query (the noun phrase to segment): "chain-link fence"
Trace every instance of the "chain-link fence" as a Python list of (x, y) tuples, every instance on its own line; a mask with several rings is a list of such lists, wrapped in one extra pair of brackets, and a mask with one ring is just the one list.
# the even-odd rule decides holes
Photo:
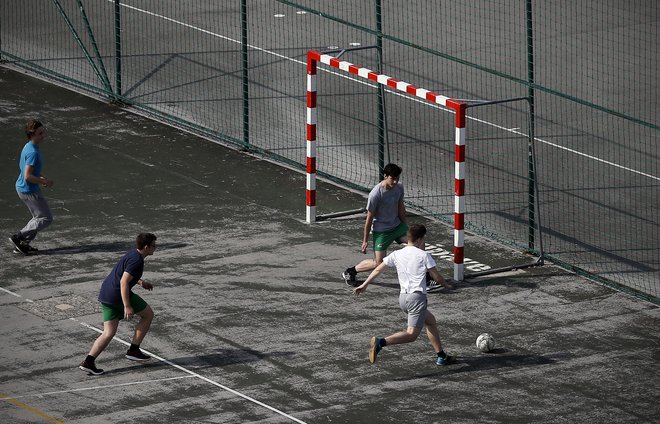
[[(472, 109), (468, 114), (466, 197), (466, 228), (528, 250), (530, 242), (530, 183), (538, 185), (536, 218), (541, 224), (546, 257), (568, 268), (657, 302), (660, 276), (660, 180), (658, 102), (658, 50), (659, 4), (651, 1), (485, 0), (465, 2), (418, 0), (338, 0), (334, 1), (238, 0), (221, 2), (208, 0), (3, 0), (0, 4), (0, 53), (2, 61), (83, 91), (117, 101), (166, 122), (303, 169), (305, 162), (305, 99), (306, 51), (344, 51), (342, 58), (422, 87), (468, 102), (527, 97), (534, 107), (530, 120), (526, 104), (505, 104)], [(318, 173), (348, 186), (365, 190), (377, 183), (384, 161), (401, 163), (410, 206), (447, 221), (453, 213), (453, 125), (447, 112), (325, 68), (319, 68), (318, 93)], [(534, 128), (537, 169), (530, 173), (528, 136)]]

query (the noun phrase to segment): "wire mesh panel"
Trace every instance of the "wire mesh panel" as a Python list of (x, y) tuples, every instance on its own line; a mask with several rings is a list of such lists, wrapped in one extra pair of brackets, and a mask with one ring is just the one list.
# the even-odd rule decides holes
[(660, 241), (658, 224), (660, 216), (660, 170), (657, 144), (650, 144), (650, 140), (658, 140), (657, 131), (593, 109), (557, 99), (553, 96), (541, 95), (537, 119), (540, 197), (543, 223), (546, 230), (546, 250), (551, 256), (595, 275), (618, 281), (623, 281), (646, 292), (657, 290), (657, 283), (660, 279), (658, 264)]

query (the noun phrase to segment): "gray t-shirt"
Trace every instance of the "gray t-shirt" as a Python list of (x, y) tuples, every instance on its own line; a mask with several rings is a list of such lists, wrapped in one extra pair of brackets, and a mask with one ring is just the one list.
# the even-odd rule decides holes
[(383, 232), (392, 230), (398, 226), (401, 222), (398, 215), (399, 211), (398, 208), (399, 202), (403, 200), (404, 194), (403, 184), (399, 182), (393, 188), (386, 190), (380, 183), (373, 188), (369, 194), (366, 209), (374, 214), (374, 218), (372, 226), (372, 231), (379, 232)]

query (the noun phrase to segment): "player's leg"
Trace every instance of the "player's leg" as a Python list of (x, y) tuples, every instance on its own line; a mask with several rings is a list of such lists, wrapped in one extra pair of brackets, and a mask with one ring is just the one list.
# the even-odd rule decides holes
[[(95, 360), (104, 350), (108, 345), (115, 335), (118, 327), (119, 320), (121, 315), (114, 309), (106, 305), (102, 305), (104, 321), (104, 326), (102, 334), (96, 339), (86, 358), (80, 363), (79, 368), (84, 371), (94, 375), (100, 375), (104, 373), (104, 370), (96, 367)], [(123, 313), (123, 307), (121, 308), (121, 313)]]
[(15, 246), (15, 250), (24, 254), (29, 254), (38, 250), (30, 246), (30, 242), (36, 237), (37, 233), (47, 227), (53, 220), (51, 211), (45, 199), (41, 193), (20, 193), (19, 191), (18, 195), (32, 215), (32, 219), (19, 231), (11, 236), (10, 239)]
[(20, 232), (21, 239), (27, 243), (30, 243), (36, 236), (38, 232), (43, 230), (51, 224), (53, 220), (52, 213), (44, 196), (39, 192), (36, 193), (22, 194), (21, 198), (29, 210), (33, 217)]
[(116, 333), (120, 319), (116, 318), (108, 321), (104, 321), (103, 332), (96, 340), (90, 350), (89, 355), (97, 358), (105, 349), (112, 340)]
[(355, 270), (358, 272), (362, 272), (371, 271), (377, 267), (382, 262), (384, 258), (387, 254), (387, 250), (379, 250), (374, 252), (374, 258), (372, 259), (364, 260), (355, 266)]
[(436, 353), (442, 351), (442, 346), (437, 326), (437, 322), (433, 314), (429, 311), (427, 311), (427, 315), (424, 323), (425, 323), (427, 335), (431, 344), (433, 348)]
[(389, 336), (385, 337), (386, 345), (393, 345), (413, 342), (416, 340), (421, 332), (421, 328), (417, 327), (407, 327), (407, 329), (393, 334)]
[(398, 332), (385, 338), (386, 345), (408, 343), (415, 341), (418, 337), (424, 325), (427, 313), (427, 303), (426, 294), (416, 292), (407, 294), (400, 292), (399, 301), (399, 305), (402, 311), (407, 314), (407, 330)]
[(137, 313), (140, 317), (140, 320), (135, 329), (135, 333), (133, 338), (132, 343), (137, 345), (141, 344), (144, 338), (148, 332), (152, 323), (154, 315), (153, 311), (151, 307), (147, 305), (145, 309)]
[[(343, 277), (347, 285), (356, 286), (357, 284), (356, 276), (358, 272), (369, 272), (376, 268), (383, 260), (387, 253), (386, 247), (384, 250), (374, 250), (374, 259), (366, 259), (362, 261), (353, 267), (348, 268), (342, 273), (342, 277)], [(374, 235), (374, 246), (376, 246), (376, 235)]]
[(150, 328), (154, 315), (153, 311), (149, 305), (139, 296), (134, 293), (131, 293), (130, 300), (136, 314), (140, 316), (140, 321), (136, 326), (132, 342), (125, 356), (128, 359), (136, 361), (145, 361), (151, 359), (151, 357), (143, 353), (140, 349), (140, 345)]
[(407, 314), (408, 326), (406, 330), (395, 333), (386, 337), (373, 336), (371, 342), (369, 356), (370, 362), (374, 363), (378, 354), (385, 346), (412, 342), (416, 340), (421, 332), (425, 320), (426, 312), (426, 295), (422, 293), (401, 293), (399, 297), (399, 304), (402, 311)]
[(444, 351), (441, 343), (436, 319), (433, 314), (429, 311), (427, 311), (425, 322), (426, 329), (429, 340), (433, 347), (433, 348), (437, 355), (436, 361), (436, 365), (447, 365), (455, 362), (455, 356), (451, 355), (447, 355)]

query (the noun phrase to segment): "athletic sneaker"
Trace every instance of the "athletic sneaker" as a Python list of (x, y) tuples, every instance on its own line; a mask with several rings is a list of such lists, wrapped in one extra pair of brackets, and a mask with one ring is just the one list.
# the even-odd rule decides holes
[(32, 247), (29, 243), (23, 242), (23, 244), (28, 253), (36, 253), (40, 250), (38, 248)]
[(20, 240), (16, 235), (13, 235), (9, 237), (9, 239), (13, 244), (14, 245), (16, 250), (25, 255), (29, 253), (25, 243)]
[(441, 366), (449, 365), (455, 363), (456, 359), (456, 356), (452, 355), (448, 355), (444, 358), (438, 357), (436, 359), (436, 365)]
[(137, 361), (146, 361), (151, 359), (151, 357), (147, 355), (146, 355), (139, 349), (135, 350), (131, 350), (129, 349), (126, 354), (125, 357), (130, 360)]
[(100, 375), (104, 374), (104, 370), (102, 369), (98, 369), (95, 365), (94, 363), (89, 363), (85, 360), (80, 363), (79, 368), (80, 369), (89, 373), (89, 374), (96, 375)]
[(377, 355), (382, 349), (380, 342), (382, 339), (382, 337), (374, 336), (371, 339), (370, 349), (369, 354), (369, 359), (371, 364), (375, 363)]
[(427, 280), (427, 291), (430, 292), (431, 292), (439, 289), (443, 287), (436, 281), (432, 279), (428, 279), (430, 280)]
[(356, 276), (357, 275), (351, 273), (347, 270), (342, 273), (342, 277), (345, 281), (347, 285), (354, 287), (357, 285)]

